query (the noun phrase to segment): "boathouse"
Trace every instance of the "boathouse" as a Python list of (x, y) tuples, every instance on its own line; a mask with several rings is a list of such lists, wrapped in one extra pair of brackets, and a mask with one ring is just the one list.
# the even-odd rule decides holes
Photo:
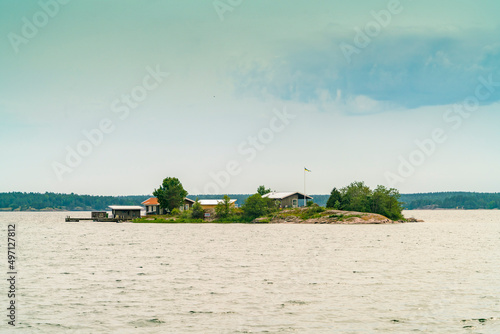
[(303, 205), (304, 199), (308, 200), (312, 200), (313, 198), (309, 196), (303, 194), (299, 192), (272, 192), (261, 196), (264, 198), (269, 198), (273, 200), (278, 203), (279, 207), (284, 208), (291, 208), (289, 207), (295, 208)]
[(108, 207), (112, 210), (112, 218), (118, 219), (127, 220), (138, 218), (140, 218), (141, 214), (141, 210), (143, 210), (143, 207), (139, 206), (126, 206), (113, 205)]

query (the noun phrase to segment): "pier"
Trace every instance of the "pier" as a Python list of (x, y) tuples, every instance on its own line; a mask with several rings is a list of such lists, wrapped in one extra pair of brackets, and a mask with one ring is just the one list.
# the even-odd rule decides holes
[(108, 217), (108, 213), (105, 211), (93, 211), (90, 218), (79, 218), (67, 216), (65, 219), (66, 222), (92, 221), (95, 222), (116, 222), (131, 221), (136, 218), (140, 218), (143, 207), (139, 206), (118, 206), (112, 205), (108, 207), (112, 209), (112, 218)]
[(76, 218), (68, 216), (65, 219), (66, 222), (75, 222), (84, 221), (103, 222), (120, 222), (124, 220), (117, 218), (96, 218), (98, 219), (92, 218)]
[(84, 221), (103, 222), (119, 222), (124, 220), (118, 217), (110, 218), (108, 217), (108, 213), (104, 211), (95, 211), (91, 213), (91, 217), (89, 218), (76, 218), (68, 216), (65, 219), (66, 222), (75, 222)]

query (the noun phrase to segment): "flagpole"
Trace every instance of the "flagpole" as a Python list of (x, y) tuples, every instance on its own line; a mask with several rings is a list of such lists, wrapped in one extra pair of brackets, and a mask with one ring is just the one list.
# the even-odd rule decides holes
[(304, 207), (306, 207), (306, 170), (304, 166)]

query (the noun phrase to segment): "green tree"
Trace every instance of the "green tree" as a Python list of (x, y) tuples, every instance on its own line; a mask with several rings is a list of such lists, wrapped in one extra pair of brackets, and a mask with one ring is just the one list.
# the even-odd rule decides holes
[(183, 187), (181, 183), (177, 178), (173, 177), (168, 177), (163, 180), (162, 185), (157, 189), (154, 190), (153, 195), (158, 198), (159, 203), (161, 207), (170, 211), (181, 206), (184, 200), (188, 193)]
[(271, 192), (271, 189), (270, 188), (266, 189), (264, 185), (260, 185), (257, 190), (257, 193), (261, 195), (261, 196), (265, 196), (264, 195)]
[(217, 217), (222, 218), (227, 218), (231, 213), (232, 209), (230, 200), (229, 196), (225, 195), (224, 194), (223, 201), (219, 202), (215, 208), (215, 212)]
[(253, 219), (265, 215), (269, 210), (269, 202), (258, 193), (257, 193), (249, 197), (248, 197), (242, 207), (244, 216), (248, 218)]
[(365, 212), (370, 212), (370, 201), (372, 193), (369, 187), (364, 184), (364, 182), (353, 182), (348, 186), (341, 189), (341, 202), (342, 210), (354, 211)]
[(379, 185), (373, 192), (371, 200), (371, 210), (372, 212), (381, 214), (387, 217), (396, 220), (404, 218), (401, 213), (402, 209), (401, 203), (399, 201), (400, 195), (397, 189), (391, 188), (389, 189), (381, 185)]
[(399, 220), (404, 218), (402, 214), (403, 207), (401, 202), (399, 200), (401, 195), (397, 189), (393, 188), (388, 189), (383, 186), (378, 185), (374, 192), (374, 197), (379, 193), (381, 193), (383, 198), (381, 207), (377, 208), (375, 212), (383, 215), (393, 220)]
[(196, 219), (203, 219), (204, 217), (205, 212), (202, 207), (197, 198), (196, 200), (192, 207), (191, 218)]
[(338, 189), (334, 187), (331, 192), (330, 196), (326, 204), (326, 207), (329, 208), (340, 209), (340, 204), (342, 200), (342, 196), (339, 190), (336, 190)]
[[(373, 191), (362, 182), (353, 182), (348, 186), (341, 189), (341, 200), (340, 204), (343, 210), (365, 212), (370, 212), (380, 214), (394, 220), (398, 220), (403, 219), (402, 210), (404, 209), (399, 201), (400, 196), (399, 191), (393, 188), (389, 189), (380, 185)], [(339, 203), (338, 199), (336, 199), (337, 206)], [(332, 197), (334, 192), (332, 189)]]

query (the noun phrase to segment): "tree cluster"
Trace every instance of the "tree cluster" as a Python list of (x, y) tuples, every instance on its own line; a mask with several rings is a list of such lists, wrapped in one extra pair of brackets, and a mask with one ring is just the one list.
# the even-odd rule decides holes
[[(243, 211), (243, 216), (248, 219), (254, 219), (263, 216), (272, 212), (277, 211), (277, 207), (275, 201), (272, 199), (264, 197), (258, 192), (253, 195), (248, 197), (242, 207)], [(266, 189), (262, 185), (258, 190)], [(271, 191), (265, 192), (267, 193)]]
[(379, 185), (376, 189), (372, 190), (362, 182), (354, 182), (349, 185), (339, 190), (333, 189), (327, 202), (326, 207), (335, 209), (348, 211), (367, 212), (380, 214), (394, 220), (403, 219), (402, 211), (403, 207), (399, 201), (400, 197), (398, 190), (391, 188), (389, 189), (383, 186)]

